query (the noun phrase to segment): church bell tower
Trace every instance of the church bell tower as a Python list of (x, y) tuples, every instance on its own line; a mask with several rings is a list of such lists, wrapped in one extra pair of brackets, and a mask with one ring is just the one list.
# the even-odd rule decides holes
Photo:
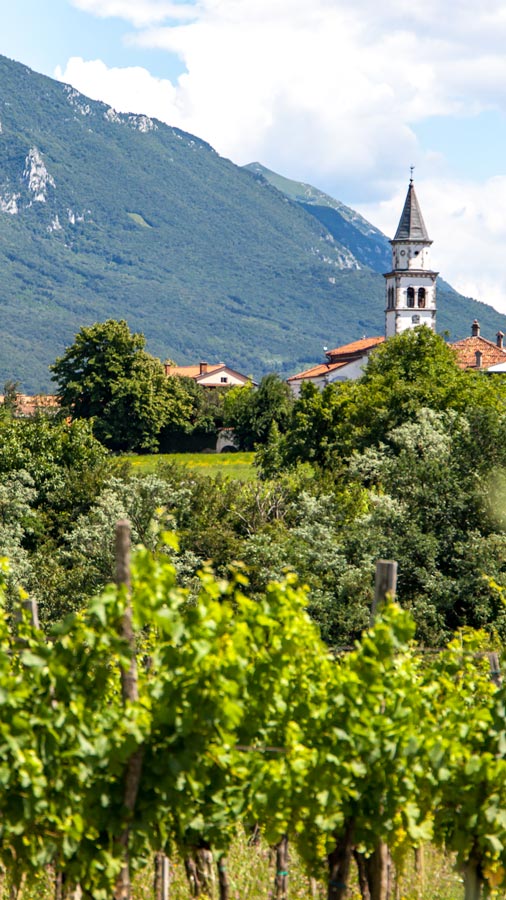
[(438, 273), (429, 268), (429, 248), (432, 243), (428, 236), (411, 177), (401, 218), (394, 239), (390, 241), (392, 248), (392, 270), (385, 274), (386, 290), (386, 307), (385, 311), (386, 325), (385, 333), (387, 338), (411, 328), (424, 324), (436, 330), (436, 282)]

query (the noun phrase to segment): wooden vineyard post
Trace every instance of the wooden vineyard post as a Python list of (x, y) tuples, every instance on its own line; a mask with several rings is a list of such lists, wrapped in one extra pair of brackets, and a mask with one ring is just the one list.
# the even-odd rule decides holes
[(417, 897), (422, 898), (425, 890), (424, 877), (425, 873), (424, 858), (424, 853), (423, 846), (415, 848), (414, 854), (414, 864), (417, 883)]
[(121, 670), (121, 681), (123, 701), (135, 702), (138, 698), (137, 675), (137, 668), (135, 652), (135, 638), (132, 623), (132, 612), (130, 598), (131, 583), (130, 578), (130, 526), (127, 520), (120, 520), (116, 526), (115, 558), (116, 564), (116, 583), (119, 589), (126, 588), (128, 599), (120, 629), (122, 637), (127, 641), (132, 655), (128, 671)]
[(385, 601), (387, 597), (394, 598), (396, 593), (397, 575), (397, 562), (392, 560), (379, 560), (376, 562), (375, 583), (375, 590), (373, 603), (371, 609), (370, 624), (373, 625), (378, 607)]
[(168, 857), (162, 852), (158, 852), (155, 857), (154, 888), (155, 900), (169, 900), (170, 872), (170, 865)]
[[(121, 669), (121, 683), (123, 703), (135, 703), (138, 699), (138, 690), (137, 667), (135, 637), (133, 629), (130, 595), (131, 582), (130, 577), (130, 526), (128, 521), (120, 520), (116, 526), (115, 539), (116, 583), (119, 590), (124, 589), (127, 595), (127, 602), (120, 628), (120, 633), (129, 646), (131, 654), (130, 664), (126, 670)], [(131, 756), (126, 767), (123, 802), (128, 816), (133, 816), (140, 783), (144, 748), (140, 746)], [(123, 852), (123, 862), (121, 872), (117, 882), (114, 896), (116, 900), (131, 900), (131, 889), (128, 848), (130, 832), (130, 825), (128, 821), (118, 840)]]
[[(23, 609), (29, 613), (29, 619), (31, 626), (37, 629), (40, 629), (38, 610), (38, 605), (36, 600), (28, 598), (21, 601), (20, 607), (15, 608), (14, 613), (14, 621), (19, 625), (23, 620), (23, 616), (22, 611)], [(25, 644), (24, 640), (18, 637), (18, 644), (22, 646)]]
[[(390, 881), (391, 859), (387, 845), (380, 840), (371, 856), (365, 860), (364, 872), (368, 885), (368, 892), (371, 900), (387, 900), (390, 893)], [(396, 593), (397, 577), (397, 562), (393, 560), (381, 560), (376, 561), (375, 584), (375, 590), (373, 603), (371, 609), (370, 623), (372, 628), (378, 610), (388, 598), (394, 599)]]
[(488, 653), (490, 668), (491, 680), (499, 687), (502, 682), (502, 677), (500, 665), (500, 660), (499, 655), (496, 651)]

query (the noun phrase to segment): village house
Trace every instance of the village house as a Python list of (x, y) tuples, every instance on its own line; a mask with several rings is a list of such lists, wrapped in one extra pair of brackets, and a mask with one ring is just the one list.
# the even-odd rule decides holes
[(4, 405), (6, 401), (11, 405), (13, 414), (17, 417), (24, 418), (30, 418), (39, 414), (54, 415), (59, 411), (60, 407), (57, 397), (53, 395), (46, 394), (28, 395), (17, 392), (11, 396), (0, 393), (0, 405)]
[(222, 362), (215, 364), (209, 364), (203, 361), (196, 365), (192, 365), (178, 366), (170, 362), (164, 363), (165, 373), (168, 377), (189, 377), (206, 388), (211, 388), (233, 386), (242, 386), (251, 381), (251, 378), (235, 371)]
[(480, 370), (486, 372), (497, 372), (506, 371), (506, 350), (504, 346), (504, 335), (502, 331), (497, 332), (495, 343), (481, 336), (479, 323), (475, 318), (471, 330), (471, 336), (451, 344), (457, 355), (457, 363), (460, 368)]
[(310, 381), (321, 389), (330, 383), (356, 378), (360, 376), (371, 351), (385, 341), (385, 336), (362, 339), (326, 352), (327, 362), (313, 367), (310, 369), (290, 377), (287, 381), (296, 397), (298, 397), (303, 383)]

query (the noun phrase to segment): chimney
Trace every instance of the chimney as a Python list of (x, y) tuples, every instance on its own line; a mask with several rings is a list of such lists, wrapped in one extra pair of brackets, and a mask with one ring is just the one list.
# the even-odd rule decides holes
[(208, 363), (203, 361), (201, 361), (200, 364), (200, 374), (204, 374), (207, 373), (208, 367)]
[(496, 344), (497, 342), (497, 347), (502, 350), (503, 348), (503, 344), (504, 334), (502, 331), (498, 331), (497, 334), (497, 339)]
[(477, 319), (475, 319), (472, 324), (472, 332), (471, 332), (473, 337), (479, 337), (480, 335), (480, 327), (479, 323)]
[(482, 367), (482, 358), (483, 354), (482, 351), (478, 350), (475, 353), (476, 364), (476, 368), (479, 369)]

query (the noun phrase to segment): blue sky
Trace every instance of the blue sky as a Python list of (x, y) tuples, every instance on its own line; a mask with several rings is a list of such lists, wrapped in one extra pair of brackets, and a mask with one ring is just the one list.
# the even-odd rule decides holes
[(0, 52), (48, 75), (66, 80), (87, 96), (103, 100), (121, 111), (144, 112), (198, 135), (239, 165), (256, 160), (287, 176), (311, 183), (354, 207), (390, 235), (394, 231), (402, 207), (411, 165), (415, 165), (416, 189), (433, 243), (433, 264), (457, 289), (506, 311), (506, 52), (506, 0), (497, 0), (409, 0), (276, 0), (21, 0), (13, 0), (1, 19)]
[(184, 69), (184, 64), (176, 55), (152, 48), (148, 49), (128, 43), (129, 28), (124, 19), (117, 16), (101, 18), (79, 9), (67, 0), (11, 0), (9, 14), (2, 13), (2, 26), (0, 30), (0, 53), (24, 63), (39, 72), (53, 77), (57, 65), (64, 66), (69, 58), (76, 56), (86, 59), (103, 59), (110, 66), (143, 66), (149, 69), (154, 76), (172, 79), (178, 77)]

